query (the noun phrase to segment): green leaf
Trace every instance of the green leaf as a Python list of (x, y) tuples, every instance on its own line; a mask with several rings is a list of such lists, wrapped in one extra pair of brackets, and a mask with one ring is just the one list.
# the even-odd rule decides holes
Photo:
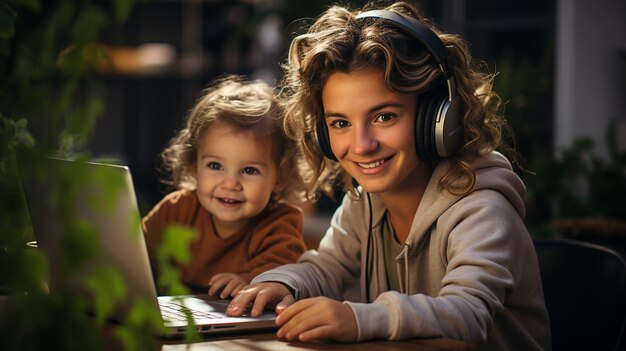
[(32, 148), (35, 144), (35, 140), (30, 131), (24, 128), (25, 129), (18, 129), (16, 136), (16, 139), (20, 145), (23, 145), (29, 148)]
[(61, 250), (63, 269), (68, 274), (84, 267), (85, 263), (100, 255), (100, 248), (97, 239), (97, 233), (92, 224), (78, 218), (69, 218), (65, 220), (66, 225), (64, 234), (61, 238)]
[(42, 1), (40, 0), (16, 0), (18, 1), (13, 1), (21, 7), (35, 12), (40, 12), (42, 7)]
[(188, 288), (181, 282), (178, 265), (188, 263), (191, 258), (189, 251), (189, 243), (199, 235), (196, 230), (190, 228), (177, 225), (169, 225), (164, 234), (163, 242), (157, 253), (158, 271), (158, 286), (170, 295), (184, 295), (190, 292)]
[(166, 229), (163, 243), (160, 254), (165, 256), (169, 259), (173, 259), (176, 263), (184, 264), (189, 262), (191, 258), (188, 247), (190, 242), (198, 236), (197, 231), (191, 228), (177, 225), (171, 225)]
[(109, 22), (108, 18), (105, 12), (97, 6), (93, 5), (82, 9), (79, 12), (77, 17), (74, 22), (73, 31), (73, 41), (79, 45), (83, 45), (93, 41), (97, 38), (100, 30), (103, 26)]
[[(60, 280), (51, 293), (46, 292), (44, 283), (48, 273), (45, 259), (37, 250), (25, 247), (25, 242), (34, 239), (27, 208), (21, 205), (22, 198), (20, 176), (27, 174), (26, 180), (49, 179), (51, 172), (42, 161), (49, 155), (59, 155), (59, 138), (66, 150), (79, 159), (87, 159), (86, 153), (76, 155), (76, 150), (86, 148), (96, 120), (104, 108), (103, 92), (97, 90), (99, 78), (90, 74), (95, 67), (99, 67), (104, 57), (103, 46), (97, 42), (105, 25), (113, 22), (113, 12), (107, 13), (101, 9), (113, 5), (106, 2), (90, 0), (14, 0), (0, 1), (0, 151), (0, 188), (3, 200), (0, 206), (0, 286), (4, 291), (14, 292), (17, 299), (4, 305), (0, 314), (0, 338), (5, 349), (35, 349), (92, 350), (104, 349), (101, 330), (85, 312), (86, 306), (92, 306), (99, 322), (114, 311), (125, 289), (117, 272), (110, 268), (95, 272), (84, 282), (93, 293), (90, 299), (78, 297), (70, 287), (70, 280), (85, 269), (85, 264), (98, 256), (100, 251), (94, 226), (76, 219), (73, 206), (79, 187), (74, 185), (86, 174), (76, 169), (64, 175), (60, 185), (53, 189), (52, 207), (63, 229), (57, 249), (63, 258), (61, 270), (54, 272)], [(161, 318), (154, 306), (145, 303), (133, 312), (136, 324), (125, 327), (137, 350), (154, 349), (155, 331), (163, 327)], [(119, 16), (129, 12), (132, 1), (118, 3), (115, 15)], [(28, 128), (35, 126), (37, 142)], [(132, 224), (138, 229), (140, 217)], [(59, 315), (63, 316), (63, 323), (57, 323)]]
[(15, 26), (14, 28), (15, 22), (16, 12), (4, 2), (0, 2), (0, 38), (10, 38), (14, 36), (15, 30)]
[(123, 280), (119, 271), (111, 267), (104, 267), (91, 273), (86, 279), (85, 283), (93, 295), (93, 305), (96, 318), (100, 324), (104, 324), (108, 317), (112, 317), (116, 308), (124, 296), (125, 292), (125, 288)]
[(117, 207), (120, 194), (124, 187), (125, 183), (123, 175), (115, 169), (111, 167), (102, 167), (100, 168), (93, 168), (89, 174), (89, 177), (93, 178), (93, 182), (97, 184), (102, 184), (102, 188), (101, 191), (94, 191), (89, 200), (92, 207), (102, 211), (107, 214), (112, 214)]
[(128, 17), (135, 2), (135, 0), (114, 0), (115, 10), (115, 18), (118, 23), (121, 23), (127, 20)]
[(154, 335), (164, 335), (166, 331), (160, 313), (154, 303), (154, 301), (149, 301), (143, 298), (139, 298), (134, 301), (131, 309), (122, 325), (115, 329), (114, 333), (124, 345), (124, 350), (152, 350), (156, 348)]
[(4, 56), (8, 56), (10, 52), (10, 40), (0, 37), (0, 54)]

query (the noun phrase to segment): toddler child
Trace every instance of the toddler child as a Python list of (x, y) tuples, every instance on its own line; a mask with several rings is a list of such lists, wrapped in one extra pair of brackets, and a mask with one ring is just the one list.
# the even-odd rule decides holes
[(195, 229), (199, 235), (189, 245), (191, 261), (181, 267), (181, 281), (194, 290), (203, 290), (223, 298), (233, 296), (257, 274), (281, 265), (295, 262), (306, 249), (301, 235), (303, 217), (302, 210), (284, 201), (295, 197), (302, 183), (298, 168), (298, 149), (286, 134), (282, 124), (284, 113), (272, 89), (260, 81), (249, 82), (238, 76), (230, 76), (219, 80), (205, 91), (187, 118), (185, 127), (175, 136), (161, 155), (166, 169), (171, 172), (169, 181), (177, 190), (165, 196), (141, 221), (154, 271), (158, 268), (155, 262), (156, 253), (163, 241), (166, 228), (171, 225), (185, 226)]

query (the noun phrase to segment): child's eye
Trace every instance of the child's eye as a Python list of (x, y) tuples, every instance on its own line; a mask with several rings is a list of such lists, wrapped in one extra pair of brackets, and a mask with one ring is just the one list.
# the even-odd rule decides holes
[(259, 174), (260, 173), (257, 168), (251, 167), (245, 167), (242, 171), (242, 173), (249, 175)]
[(221, 164), (217, 162), (209, 162), (206, 167), (212, 170), (221, 170), (222, 168)]
[(379, 122), (386, 122), (391, 120), (396, 117), (394, 114), (388, 113), (381, 113), (376, 117), (376, 121)]
[(349, 126), (349, 122), (345, 120), (338, 119), (331, 122), (330, 125), (331, 128), (335, 128), (340, 129), (345, 128)]

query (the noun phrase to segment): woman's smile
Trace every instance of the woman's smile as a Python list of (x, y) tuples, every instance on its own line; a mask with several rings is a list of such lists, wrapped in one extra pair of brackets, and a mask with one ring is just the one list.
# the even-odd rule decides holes
[(378, 173), (383, 171), (387, 167), (388, 163), (387, 163), (392, 157), (382, 158), (375, 160), (358, 162), (354, 161), (354, 163), (358, 166), (357, 169), (363, 174), (369, 174), (369, 175)]

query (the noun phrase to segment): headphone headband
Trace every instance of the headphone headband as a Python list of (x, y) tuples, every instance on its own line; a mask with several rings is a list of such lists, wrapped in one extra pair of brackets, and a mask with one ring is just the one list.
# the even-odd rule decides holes
[(437, 34), (420, 21), (415, 18), (387, 10), (372, 10), (360, 13), (354, 18), (359, 19), (371, 18), (388, 20), (420, 42), (436, 61), (445, 78), (448, 89), (448, 100), (451, 101), (456, 94), (456, 87), (453, 74), (448, 63), (448, 52), (445, 46)]

